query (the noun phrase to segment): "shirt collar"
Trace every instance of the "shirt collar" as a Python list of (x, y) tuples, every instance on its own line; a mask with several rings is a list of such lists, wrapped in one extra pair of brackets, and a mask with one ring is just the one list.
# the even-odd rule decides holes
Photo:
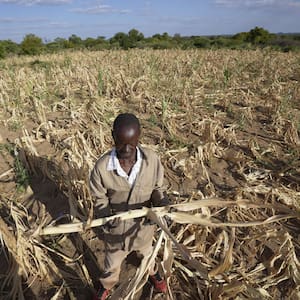
[[(129, 177), (120, 165), (120, 163), (117, 157), (116, 149), (114, 148), (112, 148), (109, 160), (107, 166), (107, 171), (111, 171), (116, 170), (118, 174), (119, 175), (123, 177)], [(142, 160), (142, 154), (140, 149), (138, 148), (140, 147), (136, 147), (137, 153), (137, 160), (134, 166), (137, 164), (140, 165)]]

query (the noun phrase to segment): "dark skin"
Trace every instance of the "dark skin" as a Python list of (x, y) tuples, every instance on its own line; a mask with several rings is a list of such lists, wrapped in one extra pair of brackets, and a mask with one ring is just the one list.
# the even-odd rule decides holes
[[(121, 166), (125, 172), (129, 175), (133, 167), (136, 162), (137, 157), (136, 156), (136, 148), (138, 144), (140, 135), (140, 130), (138, 126), (134, 125), (126, 126), (125, 125), (119, 127), (116, 131), (112, 131), (112, 135), (114, 140), (117, 156)], [(158, 192), (154, 190), (151, 195), (150, 199), (154, 206), (159, 206), (162, 204), (161, 200), (161, 196)], [(120, 219), (116, 219), (113, 224), (118, 224), (120, 221)]]
[(138, 144), (140, 135), (140, 130), (137, 125), (121, 125), (116, 131), (112, 131), (112, 135), (114, 140), (117, 156), (121, 166), (125, 172), (129, 175), (136, 161), (136, 148)]

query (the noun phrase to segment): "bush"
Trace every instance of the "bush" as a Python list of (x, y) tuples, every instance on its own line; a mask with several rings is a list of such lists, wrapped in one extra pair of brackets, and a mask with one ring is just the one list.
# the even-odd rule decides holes
[(210, 40), (208, 38), (202, 37), (198, 37), (194, 39), (193, 40), (193, 45), (197, 48), (206, 48), (210, 46)]
[(6, 57), (6, 53), (5, 48), (1, 42), (0, 45), (0, 59), (2, 59)]
[(274, 35), (270, 34), (269, 31), (259, 27), (255, 27), (255, 28), (249, 31), (246, 41), (250, 42), (253, 44), (265, 44), (274, 38)]
[(150, 44), (149, 46), (154, 49), (169, 49), (173, 48), (173, 46), (171, 42), (166, 40), (153, 40)]
[(25, 36), (21, 44), (22, 53), (28, 55), (36, 55), (42, 53), (43, 49), (43, 44), (42, 39), (38, 37), (33, 34), (29, 34)]

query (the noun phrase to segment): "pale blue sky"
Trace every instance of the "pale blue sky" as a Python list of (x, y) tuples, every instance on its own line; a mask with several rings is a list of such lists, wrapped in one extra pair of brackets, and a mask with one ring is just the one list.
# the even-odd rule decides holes
[(0, 39), (11, 39), (19, 42), (27, 33), (33, 33), (46, 40), (50, 40), (56, 37), (67, 37), (74, 33), (84, 38), (101, 36), (110, 37), (117, 32), (127, 32), (134, 27), (148, 36), (158, 33), (167, 32), (172, 35), (176, 33), (183, 35), (205, 35), (232, 34), (243, 31), (247, 31), (256, 26), (264, 27), (272, 32), (300, 32), (300, 0), (205, 0), (201, 1), (191, 0), (180, 0), (166, 1), (152, 0), (146, 1), (130, 0), (126, 1), (116, 0), (31, 0), (0, 0)]

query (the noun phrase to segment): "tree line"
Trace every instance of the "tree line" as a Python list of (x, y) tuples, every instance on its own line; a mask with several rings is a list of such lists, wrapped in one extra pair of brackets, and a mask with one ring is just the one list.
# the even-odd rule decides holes
[(132, 28), (128, 33), (118, 32), (112, 37), (108, 39), (103, 36), (95, 38), (88, 37), (84, 39), (74, 34), (67, 38), (57, 38), (52, 41), (45, 42), (39, 37), (33, 34), (26, 35), (21, 43), (16, 43), (11, 40), (0, 40), (0, 58), (4, 58), (11, 55), (36, 55), (44, 53), (52, 53), (67, 49), (85, 49), (94, 50), (123, 49), (125, 50), (133, 48), (171, 49), (173, 48), (182, 49), (203, 48), (216, 49), (220, 48), (239, 49), (251, 49), (259, 47), (270, 47), (277, 50), (286, 51), (300, 51), (300, 34), (273, 34), (261, 27), (256, 27), (247, 32), (241, 32), (234, 35), (222, 36), (183, 36), (176, 34), (172, 36), (167, 33), (159, 34), (155, 34), (150, 37), (145, 37), (142, 32)]

